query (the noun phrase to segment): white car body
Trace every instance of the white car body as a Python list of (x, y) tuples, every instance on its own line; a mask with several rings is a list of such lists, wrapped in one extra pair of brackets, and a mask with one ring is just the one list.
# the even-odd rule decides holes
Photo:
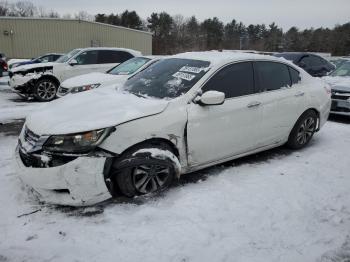
[[(37, 192), (42, 200), (47, 202), (68, 205), (90, 205), (111, 197), (111, 193), (108, 189), (105, 182), (108, 178), (107, 166), (114, 157), (118, 157), (130, 148), (148, 141), (161, 140), (171, 144), (178, 153), (179, 171), (177, 176), (247, 155), (282, 145), (286, 143), (293, 127), (303, 113), (311, 109), (318, 113), (317, 130), (321, 128), (327, 120), (330, 108), (330, 95), (322, 80), (311, 77), (304, 71), (286, 60), (263, 55), (236, 53), (206, 52), (195, 52), (176, 55), (163, 59), (190, 59), (210, 62), (209, 67), (202, 69), (207, 72), (184, 94), (172, 99), (143, 98), (129, 93), (110, 89), (97, 89), (61, 99), (48, 104), (27, 118), (19, 139), (19, 145), (16, 151), (16, 159), (18, 173), (23, 181)], [(300, 82), (290, 87), (226, 99), (221, 105), (202, 106), (198, 101), (203, 100), (208, 92), (201, 95), (200, 88), (225, 67), (244, 62), (252, 62), (262, 61), (282, 64), (297, 70), (301, 78)], [(55, 135), (65, 135), (99, 129), (101, 128), (113, 128), (110, 134), (98, 145), (99, 153), (93, 152), (87, 155), (82, 155), (67, 163), (53, 167), (29, 167), (24, 164), (23, 158), (34, 158), (41, 162), (49, 161), (48, 156), (40, 150), (49, 137)], [(218, 98), (221, 92), (212, 91)], [(63, 194), (60, 190), (65, 190)]]
[[(58, 89), (57, 96), (62, 97), (71, 92), (75, 88), (79, 87), (92, 86), (96, 85), (101, 88), (108, 86), (122, 86), (126, 82), (128, 78), (136, 74), (146, 68), (150, 65), (159, 60), (162, 57), (145, 56), (147, 57), (137, 57), (138, 58), (144, 58), (149, 59), (148, 61), (132, 74), (121, 74), (117, 75), (106, 72), (96, 72), (77, 76), (66, 80), (62, 82), (60, 88)], [(122, 67), (122, 64), (118, 65)], [(130, 60), (126, 61), (127, 62)]]
[(41, 79), (45, 77), (54, 81), (58, 88), (61, 82), (72, 77), (93, 72), (104, 72), (113, 67), (119, 64), (118, 62), (108, 63), (80, 64), (76, 63), (78, 58), (82, 55), (89, 52), (95, 52), (114, 51), (127, 53), (132, 57), (139, 56), (142, 54), (138, 51), (122, 48), (109, 48), (97, 47), (95, 48), (89, 48), (77, 49), (76, 53), (63, 63), (57, 62), (53, 62), (41, 64), (35, 64), (19, 66), (12, 69), (9, 74), (10, 78), (9, 84), (13, 90), (20, 95), (25, 96), (31, 96), (36, 83)]

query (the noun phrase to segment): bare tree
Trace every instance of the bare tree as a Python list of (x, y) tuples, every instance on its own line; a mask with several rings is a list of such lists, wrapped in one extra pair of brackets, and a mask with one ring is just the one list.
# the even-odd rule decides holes
[(94, 16), (91, 15), (85, 11), (79, 11), (76, 15), (75, 13), (75, 18), (81, 20), (90, 21), (94, 21)]
[(9, 15), (13, 16), (28, 17), (32, 17), (36, 15), (37, 13), (37, 9), (35, 5), (31, 2), (27, 1), (19, 1), (10, 5), (10, 11)]
[(8, 2), (6, 1), (0, 1), (0, 16), (6, 16), (8, 15), (9, 9), (10, 7)]

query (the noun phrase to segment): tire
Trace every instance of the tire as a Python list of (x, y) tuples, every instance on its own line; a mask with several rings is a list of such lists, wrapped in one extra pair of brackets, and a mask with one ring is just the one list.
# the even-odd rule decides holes
[(47, 102), (52, 100), (55, 99), (58, 88), (58, 84), (54, 81), (48, 78), (44, 78), (36, 82), (34, 89), (34, 94), (35, 99), (41, 102)]
[[(141, 148), (137, 148), (123, 156), (114, 163), (113, 168), (113, 179), (117, 184), (120, 191), (124, 196), (131, 197), (153, 193), (156, 193), (164, 190), (170, 186), (175, 178), (177, 173), (179, 172), (175, 159), (176, 157), (168, 145), (160, 146), (145, 145)], [(152, 153), (155, 149), (158, 155)], [(154, 150), (151, 152), (148, 150)]]
[(315, 112), (311, 110), (309, 110), (304, 113), (298, 120), (294, 126), (290, 134), (288, 139), (287, 146), (293, 149), (299, 149), (304, 147), (309, 143), (315, 132), (317, 127), (317, 122), (318, 118)]

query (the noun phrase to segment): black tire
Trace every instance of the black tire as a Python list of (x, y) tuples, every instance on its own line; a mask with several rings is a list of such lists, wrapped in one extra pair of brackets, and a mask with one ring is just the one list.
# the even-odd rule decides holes
[(47, 102), (52, 100), (55, 99), (58, 88), (58, 84), (53, 80), (48, 78), (44, 78), (37, 81), (37, 83), (35, 85), (33, 94), (35, 99), (41, 102)]
[[(176, 165), (169, 155), (176, 157), (169, 146), (165, 144), (166, 145), (144, 145), (133, 150), (127, 153), (116, 161), (113, 165), (113, 180), (117, 185), (120, 193), (128, 197), (133, 197), (139, 195), (143, 195), (162, 191), (169, 187), (177, 176), (178, 171)], [(168, 153), (162, 155), (161, 157), (154, 156), (146, 150), (155, 148)], [(140, 149), (144, 149), (146, 152), (139, 152)]]
[(316, 131), (317, 127), (317, 122), (318, 118), (316, 113), (312, 110), (309, 110), (304, 113), (298, 120), (294, 126), (290, 134), (288, 139), (287, 146), (293, 149), (299, 149), (305, 147), (310, 141)]

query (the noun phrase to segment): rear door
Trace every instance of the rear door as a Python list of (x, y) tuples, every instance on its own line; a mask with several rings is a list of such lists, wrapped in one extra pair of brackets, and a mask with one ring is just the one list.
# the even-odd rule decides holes
[(300, 79), (299, 72), (292, 68), (282, 63), (266, 61), (258, 61), (254, 63), (254, 70), (257, 82), (256, 84), (260, 92), (260, 100), (262, 103), (262, 121), (259, 127), (259, 136), (258, 143), (259, 147), (266, 146), (281, 142), (283, 140), (288, 136), (291, 129), (305, 108), (305, 97), (302, 85), (297, 85)]
[(256, 147), (257, 137), (259, 133), (258, 128), (261, 122), (260, 95), (256, 93), (254, 85), (254, 78), (252, 62), (242, 62), (229, 65), (218, 71), (202, 88), (202, 93), (213, 90), (225, 93), (225, 102), (221, 105), (202, 106), (197, 103), (191, 103), (188, 107), (188, 119), (187, 132), (189, 156), (189, 164), (193, 166), (210, 163), (252, 150)]

